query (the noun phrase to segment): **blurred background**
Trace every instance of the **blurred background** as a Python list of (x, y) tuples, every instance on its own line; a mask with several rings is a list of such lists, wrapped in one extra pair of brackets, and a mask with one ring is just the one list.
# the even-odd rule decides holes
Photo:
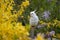
[[(0, 0), (0, 16), (1, 14), (0, 19), (0, 25), (5, 23), (8, 23), (4, 25), (7, 26), (7, 24), (11, 23), (13, 26), (14, 24), (13, 28), (16, 24), (17, 23), (21, 23), (21, 25), (27, 29), (29, 33), (30, 27), (29, 28), (30, 25), (29, 24), (30, 12), (36, 10), (36, 13), (39, 18), (40, 22), (39, 20), (40, 24), (44, 24), (42, 28), (41, 27), (36, 29), (35, 34), (36, 36), (36, 34), (41, 32), (42, 33), (48, 34), (49, 32), (54, 31), (55, 33), (54, 37), (60, 40), (60, 0)], [(8, 21), (9, 22), (7, 22), (7, 21)], [(45, 24), (46, 24), (46, 25), (45, 26)], [(1, 25), (1, 27), (2, 27), (2, 26)]]

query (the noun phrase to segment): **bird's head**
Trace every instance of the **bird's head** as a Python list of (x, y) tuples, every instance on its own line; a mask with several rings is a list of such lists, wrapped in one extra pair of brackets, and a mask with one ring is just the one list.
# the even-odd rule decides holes
[(30, 12), (30, 15), (31, 17), (36, 16), (35, 10), (36, 11), (35, 9), (34, 11)]

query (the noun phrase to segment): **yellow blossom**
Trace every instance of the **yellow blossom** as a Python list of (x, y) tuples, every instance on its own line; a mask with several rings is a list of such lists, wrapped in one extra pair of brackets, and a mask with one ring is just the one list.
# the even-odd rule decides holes
[(38, 34), (36, 40), (44, 40), (43, 36), (41, 35), (43, 34)]
[(47, 22), (48, 29), (50, 27), (51, 23), (50, 21), (48, 24)]
[[(0, 5), (1, 7), (0, 7), (0, 35), (1, 37), (0, 37), (0, 40), (14, 40), (15, 37), (13, 36), (16, 35), (16, 37), (18, 37), (18, 39), (17, 40), (19, 39), (20, 40), (19, 38), (21, 38), (21, 40), (25, 39), (24, 40), (28, 40), (29, 38), (28, 38), (28, 35), (29, 35), (28, 31), (25, 29), (25, 26), (22, 26), (22, 24), (20, 23), (15, 22), (16, 22), (19, 15), (22, 14), (25, 11), (24, 8), (26, 8), (28, 4), (27, 5), (28, 1), (25, 1), (25, 5), (26, 5), (26, 7), (24, 5), (23, 6), (21, 6), (21, 9), (15, 14), (12, 15), (11, 11), (13, 9), (13, 6), (14, 4), (11, 4), (15, 2), (13, 0), (0, 0), (1, 5)], [(6, 1), (4, 2), (4, 1)], [(8, 5), (8, 4), (10, 4)], [(22, 35), (24, 35), (22, 36)], [(21, 4), (22, 5), (22, 4)], [(23, 6), (24, 6), (24, 7)], [(27, 39), (26, 38), (27, 38)]]

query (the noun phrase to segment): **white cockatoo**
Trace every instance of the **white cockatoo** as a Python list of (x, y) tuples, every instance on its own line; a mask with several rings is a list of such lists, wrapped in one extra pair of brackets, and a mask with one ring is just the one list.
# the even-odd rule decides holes
[(30, 12), (30, 26), (37, 26), (37, 25), (39, 21), (38, 17), (35, 12), (37, 10), (33, 10), (35, 11)]

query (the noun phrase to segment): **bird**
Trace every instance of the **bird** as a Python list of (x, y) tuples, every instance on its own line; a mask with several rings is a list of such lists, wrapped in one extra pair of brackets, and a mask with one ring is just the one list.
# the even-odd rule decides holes
[(31, 38), (34, 38), (34, 32), (36, 27), (37, 27), (39, 20), (39, 19), (35, 12), (36, 10), (32, 11), (30, 13), (30, 18), (29, 23), (30, 21), (30, 28), (31, 26), (30, 30), (30, 34)]
[(35, 11), (30, 12), (30, 26), (32, 27), (37, 26), (37, 25), (39, 21), (39, 19), (35, 12), (37, 10), (33, 10)]

